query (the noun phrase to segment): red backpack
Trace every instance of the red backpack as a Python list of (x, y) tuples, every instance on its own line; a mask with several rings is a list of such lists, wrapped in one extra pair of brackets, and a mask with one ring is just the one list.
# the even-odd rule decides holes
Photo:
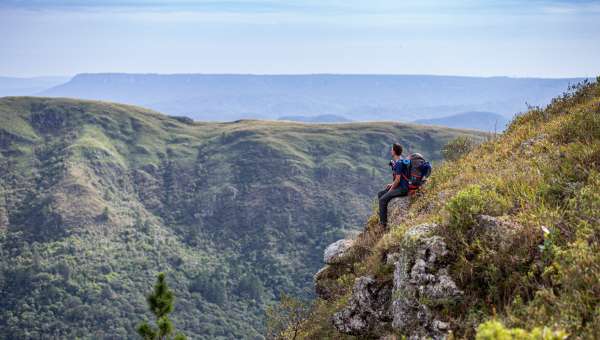
[(413, 195), (425, 182), (427, 177), (431, 174), (432, 168), (429, 162), (419, 153), (414, 153), (409, 156), (410, 164), (410, 175), (408, 176), (409, 186), (409, 194)]

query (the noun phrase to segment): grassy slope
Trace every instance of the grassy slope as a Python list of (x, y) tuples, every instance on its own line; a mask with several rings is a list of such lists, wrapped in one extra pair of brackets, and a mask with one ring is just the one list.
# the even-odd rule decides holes
[[(328, 322), (329, 316), (344, 305), (354, 278), (371, 273), (381, 280), (391, 280), (391, 270), (382, 261), (386, 253), (396, 251), (406, 229), (423, 222), (438, 222), (440, 226), (437, 232), (445, 238), (453, 255), (452, 274), (466, 294), (464, 302), (455, 306), (435, 307), (440, 318), (453, 322), (455, 334), (461, 337), (474, 337), (477, 324), (495, 316), (509, 326), (530, 329), (541, 325), (563, 329), (578, 338), (592, 339), (600, 337), (600, 194), (600, 84), (596, 82), (581, 87), (556, 99), (545, 109), (533, 109), (513, 121), (504, 135), (485, 143), (456, 162), (437, 168), (422, 195), (413, 202), (408, 222), (396, 225), (380, 239), (372, 240), (371, 254), (354, 264), (356, 274), (344, 275), (339, 280), (345, 291), (336, 301), (317, 301), (317, 306), (304, 330), (306, 337), (340, 337)], [(477, 218), (481, 214), (497, 216), (519, 227), (495, 240), (482, 237), (476, 233)], [(369, 225), (376, 223), (377, 219), (374, 215), (369, 221)]]
[(176, 327), (197, 338), (258, 337), (262, 330), (263, 308), (283, 292), (303, 294), (320, 262), (324, 246), (352, 229), (369, 214), (371, 198), (388, 175), (385, 166), (389, 143), (396, 141), (439, 161), (439, 150), (450, 138), (473, 132), (388, 123), (367, 123), (328, 125), (251, 121), (216, 124), (190, 122), (132, 106), (66, 99), (12, 97), (0, 99), (0, 263), (1, 337), (37, 337), (43, 334), (61, 337), (101, 338), (108, 335), (121, 338), (133, 335), (133, 327), (146, 313), (143, 295), (149, 289), (158, 270), (166, 271), (178, 297), (175, 316)]

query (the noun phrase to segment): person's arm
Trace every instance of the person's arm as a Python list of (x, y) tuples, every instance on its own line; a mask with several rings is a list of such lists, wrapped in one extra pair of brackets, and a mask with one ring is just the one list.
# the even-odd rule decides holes
[(390, 183), (386, 185), (386, 189), (389, 190), (396, 178), (397, 177), (395, 173), (393, 171), (392, 176), (392, 183)]
[(389, 191), (393, 190), (399, 186), (400, 181), (401, 177), (400, 175), (396, 175), (394, 181), (389, 186)]

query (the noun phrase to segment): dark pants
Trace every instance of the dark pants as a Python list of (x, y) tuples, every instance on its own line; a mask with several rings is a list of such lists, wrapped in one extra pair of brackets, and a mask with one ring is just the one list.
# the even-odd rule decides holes
[(383, 190), (378, 193), (379, 203), (379, 216), (380, 224), (387, 226), (387, 206), (389, 202), (392, 198), (404, 196), (408, 195), (408, 191), (406, 188), (402, 188), (398, 187), (393, 190), (389, 191), (388, 189)]

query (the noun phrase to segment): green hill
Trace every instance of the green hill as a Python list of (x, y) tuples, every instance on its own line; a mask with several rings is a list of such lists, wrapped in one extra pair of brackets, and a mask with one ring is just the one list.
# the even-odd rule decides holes
[(505, 134), (484, 143), (458, 160), (436, 168), (425, 190), (403, 209), (401, 200), (392, 208), (392, 231), (384, 232), (377, 227), (378, 217), (372, 216), (363, 230), (338, 257), (335, 263), (329, 263), (316, 275), (316, 286), (320, 296), (299, 329), (297, 338), (372, 338), (399, 339), (444, 338), (513, 339), (563, 339), (567, 333), (574, 339), (600, 339), (600, 77), (596, 83), (585, 83), (557, 98), (546, 108), (535, 108), (511, 122)]
[(358, 224), (370, 214), (373, 195), (388, 180), (387, 163), (389, 143), (397, 141), (438, 161), (441, 147), (456, 136), (468, 134), (482, 140), (475, 132), (390, 123), (366, 123), (326, 125), (283, 122), (241, 121), (221, 124), (194, 122), (187, 118), (170, 117), (137, 107), (82, 100), (17, 97), (0, 98), (0, 339), (59, 338), (113, 339), (135, 337), (134, 326), (148, 316), (144, 298), (159, 271), (165, 271), (177, 298), (174, 316), (176, 328), (193, 338), (262, 338), (265, 307), (277, 300), (281, 293), (308, 297), (313, 274), (319, 267), (324, 246), (357, 229)]

